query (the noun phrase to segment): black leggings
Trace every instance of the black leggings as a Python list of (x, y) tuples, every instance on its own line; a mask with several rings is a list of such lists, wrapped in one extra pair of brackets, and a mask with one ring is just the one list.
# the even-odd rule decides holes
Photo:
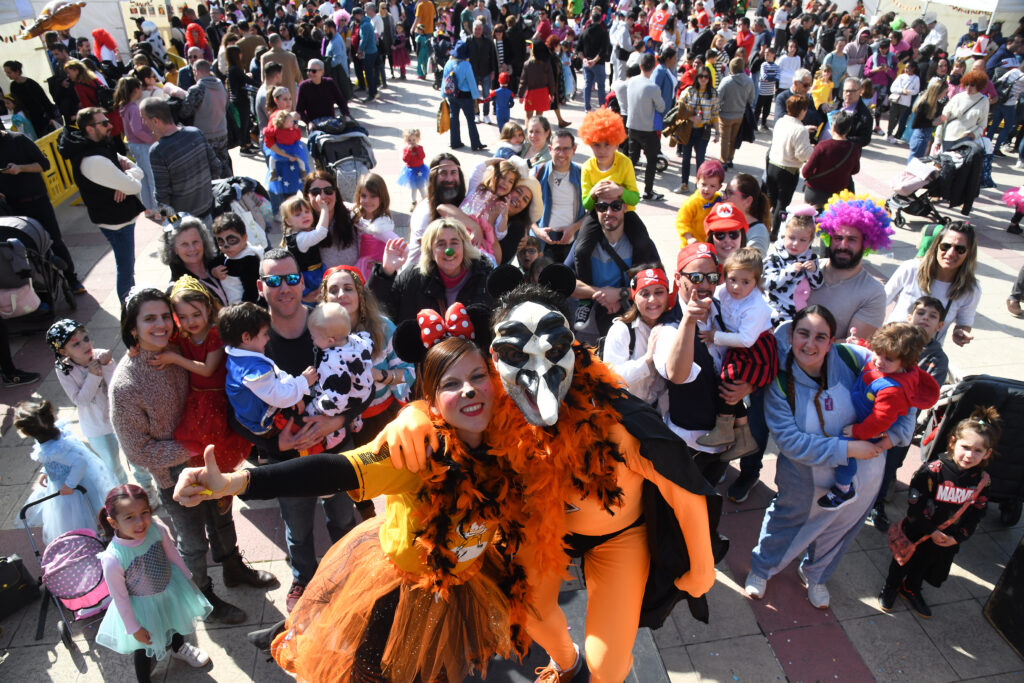
[(755, 120), (760, 119), (761, 125), (766, 127), (769, 114), (771, 113), (774, 101), (774, 95), (770, 94), (763, 94), (758, 96), (755, 111)]
[(732, 415), (738, 418), (746, 417), (748, 412), (743, 399), (733, 404), (727, 403), (725, 399), (719, 394), (716, 398), (716, 413), (719, 415)]
[(0, 318), (0, 373), (7, 375), (14, 375), (17, 371), (13, 361), (10, 349), (8, 329), (4, 320)]
[(380, 683), (388, 680), (382, 671), (381, 664), (394, 619), (400, 596), (400, 587), (380, 598), (375, 604), (370, 615), (364, 635), (355, 652), (352, 674), (352, 683)]
[[(134, 652), (133, 659), (136, 676), (139, 683), (150, 683), (151, 679), (152, 659), (146, 653), (145, 649), (139, 649)], [(184, 639), (181, 634), (175, 633), (172, 637), (170, 647), (172, 651), (177, 652), (184, 643)]]

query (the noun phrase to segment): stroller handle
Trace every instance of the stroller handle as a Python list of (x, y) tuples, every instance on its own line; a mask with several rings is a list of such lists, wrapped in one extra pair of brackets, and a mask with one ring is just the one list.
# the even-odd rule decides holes
[[(24, 522), (29, 508), (59, 496), (62, 494), (58, 491), (27, 504), (20, 509), (19, 518)], [(80, 491), (83, 495), (87, 494), (87, 489), (82, 485), (80, 484), (75, 487), (75, 490)]]

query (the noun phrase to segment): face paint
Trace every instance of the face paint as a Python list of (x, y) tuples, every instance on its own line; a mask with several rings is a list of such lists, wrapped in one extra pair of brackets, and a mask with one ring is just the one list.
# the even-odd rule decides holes
[(572, 381), (575, 356), (571, 348), (574, 338), (567, 319), (556, 310), (534, 302), (526, 302), (514, 307), (505, 319), (495, 326), (495, 338), (491, 346), (494, 362), (506, 391), (526, 417), (527, 421), (536, 426), (551, 426), (557, 421), (560, 407)]

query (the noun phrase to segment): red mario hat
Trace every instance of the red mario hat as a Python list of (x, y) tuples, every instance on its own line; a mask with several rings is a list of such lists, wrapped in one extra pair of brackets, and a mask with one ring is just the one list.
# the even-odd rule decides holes
[(693, 261), (700, 259), (710, 259), (717, 267), (718, 263), (717, 255), (714, 248), (711, 244), (702, 242), (694, 242), (681, 249), (677, 255), (676, 272), (681, 272), (683, 268)]
[(718, 203), (713, 207), (711, 211), (704, 220), (704, 228), (707, 233), (715, 232), (739, 230), (744, 233), (748, 230), (748, 224), (742, 212), (731, 204), (727, 203)]

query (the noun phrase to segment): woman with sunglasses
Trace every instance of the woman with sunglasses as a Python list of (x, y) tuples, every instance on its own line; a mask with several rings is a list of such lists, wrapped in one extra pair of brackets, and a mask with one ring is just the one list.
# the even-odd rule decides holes
[(977, 257), (977, 237), (973, 226), (964, 221), (954, 221), (941, 230), (934, 238), (922, 257), (905, 261), (887, 282), (885, 287), (887, 304), (896, 303), (884, 322), (905, 321), (913, 308), (913, 302), (919, 297), (927, 295), (939, 299), (945, 308), (943, 325), (936, 337), (941, 343), (952, 326), (952, 341), (959, 346), (966, 346), (973, 338), (971, 333), (981, 294), (980, 285), (976, 277)]
[(687, 194), (689, 190), (689, 178), (691, 154), (695, 154), (695, 164), (698, 169), (704, 161), (706, 150), (712, 134), (716, 143), (720, 140), (717, 126), (719, 107), (718, 95), (712, 84), (710, 70), (704, 65), (697, 69), (694, 84), (683, 91), (677, 104), (688, 106), (694, 113), (690, 118), (693, 126), (688, 143), (681, 146), (682, 164), (680, 194)]
[(719, 263), (724, 263), (728, 256), (738, 249), (747, 246), (747, 235), (748, 227), (745, 217), (741, 215), (737, 209), (728, 204), (718, 204), (712, 211), (705, 220), (705, 227), (708, 237), (708, 242), (714, 247)]
[(321, 260), (325, 268), (330, 268), (343, 265), (355, 265), (358, 259), (358, 238), (356, 228), (350, 211), (341, 196), (334, 174), (323, 170), (316, 170), (305, 177), (303, 184), (303, 195), (314, 208), (314, 221), (319, 221), (319, 207), (314, 198), (323, 194), (334, 200), (327, 208), (330, 213), (328, 222), (329, 228), (328, 236), (319, 245)]
[(738, 209), (742, 214), (747, 223), (745, 242), (742, 246), (749, 246), (759, 249), (762, 254), (766, 254), (770, 245), (769, 232), (767, 225), (771, 219), (771, 205), (767, 195), (763, 190), (759, 182), (754, 176), (744, 173), (738, 173), (728, 184), (722, 193), (723, 200)]

